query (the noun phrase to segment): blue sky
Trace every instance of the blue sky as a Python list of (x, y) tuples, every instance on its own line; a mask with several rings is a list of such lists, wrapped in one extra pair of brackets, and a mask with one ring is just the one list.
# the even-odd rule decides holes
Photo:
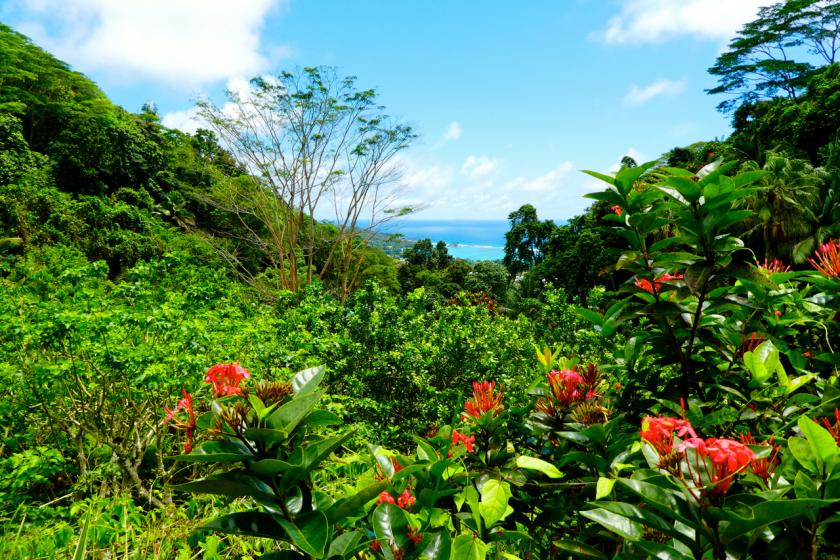
[(96, 81), (114, 101), (135, 112), (147, 101), (156, 104), (165, 124), (189, 130), (197, 125), (191, 117), (195, 99), (203, 95), (222, 103), (224, 90), (259, 74), (301, 66), (330, 65), (357, 77), (359, 87), (375, 87), (389, 113), (412, 125), (421, 136), (416, 145), (401, 154), (403, 202), (427, 206), (418, 219), (502, 219), (525, 202), (535, 205), (542, 218), (564, 219), (581, 212), (589, 203), (581, 195), (599, 186), (580, 169), (609, 170), (627, 153), (640, 161), (654, 158), (675, 146), (728, 135), (728, 120), (714, 110), (720, 100), (703, 92), (715, 83), (705, 72), (736, 31), (768, 0), (535, 0), (515, 3), (501, 0), (446, 2), (335, 0), (0, 0), (0, 18)]

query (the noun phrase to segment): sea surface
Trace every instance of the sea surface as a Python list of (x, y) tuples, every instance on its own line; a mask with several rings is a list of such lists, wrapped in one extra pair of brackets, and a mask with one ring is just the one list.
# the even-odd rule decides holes
[(395, 220), (382, 225), (378, 230), (382, 233), (388, 234), (401, 233), (407, 240), (416, 241), (428, 238), (434, 243), (442, 240), (446, 242), (449, 254), (455, 257), (474, 261), (485, 260), (501, 260), (504, 255), (504, 237), (510, 226), (508, 220), (413, 220)]

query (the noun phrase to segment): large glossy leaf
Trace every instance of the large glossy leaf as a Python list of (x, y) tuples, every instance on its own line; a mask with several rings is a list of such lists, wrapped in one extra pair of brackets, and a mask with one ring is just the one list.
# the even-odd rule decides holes
[(637, 541), (641, 539), (644, 532), (644, 526), (623, 516), (599, 507), (598, 509), (582, 511), (579, 513), (585, 517), (600, 524), (609, 530), (628, 540)]
[(376, 538), (385, 543), (393, 542), (400, 547), (405, 547), (408, 541), (408, 518), (403, 510), (393, 504), (383, 503), (376, 507), (373, 516), (373, 521), (374, 531)]
[(449, 560), (451, 553), (451, 540), (448, 531), (444, 530), (437, 533), (427, 534), (427, 538), (420, 545), (424, 547), (418, 557), (419, 560)]
[(347, 518), (363, 514), (362, 508), (368, 503), (374, 499), (388, 487), (388, 481), (380, 481), (365, 488), (350, 497), (339, 499), (325, 512), (331, 524), (340, 523)]
[(458, 535), (454, 540), (453, 539), (450, 560), (486, 560), (487, 546), (484, 542), (473, 535), (467, 534)]
[(263, 459), (253, 463), (248, 466), (249, 471), (262, 476), (273, 476), (278, 474), (287, 472), (295, 468), (299, 468), (301, 465), (293, 465), (284, 461), (273, 459)]
[(342, 559), (351, 558), (361, 550), (365, 548), (366, 544), (360, 544), (364, 536), (361, 531), (351, 531), (342, 534), (335, 538), (330, 544), (329, 549), (327, 554), (327, 558), (337, 557)]
[(674, 548), (665, 544), (648, 541), (640, 541), (635, 545), (648, 553), (650, 558), (661, 560), (694, 560), (694, 557), (683, 554)]
[(798, 419), (798, 424), (810, 446), (813, 454), (816, 458), (819, 465), (830, 465), (836, 460), (840, 451), (833, 436), (824, 428), (811, 419), (803, 415)]
[(278, 517), (278, 521), (283, 527), (292, 543), (305, 553), (317, 559), (324, 557), (329, 536), (329, 524), (323, 512), (315, 511), (297, 517), (293, 523), (282, 518)]
[(576, 541), (563, 540), (561, 541), (553, 541), (553, 545), (562, 551), (569, 553), (575, 557), (593, 560), (609, 560), (609, 557), (600, 551), (584, 543)]
[(489, 528), (505, 517), (509, 507), (508, 505), (511, 495), (510, 485), (506, 482), (493, 479), (487, 479), (481, 487), (481, 498), (479, 506), (480, 513), (485, 522), (485, 526)]
[(213, 494), (231, 497), (252, 497), (257, 499), (270, 501), (276, 499), (271, 487), (257, 478), (238, 472), (228, 472), (173, 486), (174, 489), (187, 492)]
[(321, 365), (316, 367), (305, 369), (295, 374), (291, 380), (292, 386), (297, 396), (302, 396), (315, 390), (324, 378), (325, 374), (325, 366)]
[(249, 460), (253, 460), (254, 456), (250, 452), (241, 442), (221, 441), (208, 441), (203, 443), (195, 450), (189, 454), (176, 455), (173, 459), (187, 463), (197, 462), (212, 463), (219, 463)]
[(520, 456), (516, 458), (516, 466), (520, 468), (539, 471), (551, 478), (558, 478), (562, 477), (562, 473), (552, 464), (546, 461), (534, 457), (524, 456)]
[(690, 514), (685, 505), (673, 490), (659, 486), (650, 482), (641, 480), (620, 478), (616, 481), (642, 498), (644, 502), (656, 508), (687, 525), (693, 525), (689, 518)]
[(215, 519), (202, 526), (203, 529), (238, 535), (268, 538), (279, 540), (284, 539), (286, 533), (276, 516), (265, 512), (252, 511), (232, 513)]
[(290, 434), (297, 426), (309, 413), (324, 393), (324, 390), (302, 395), (296, 395), (293, 399), (277, 409), (267, 418), (267, 424), (271, 429)]
[(764, 501), (751, 506), (749, 515), (744, 515), (740, 511), (738, 516), (729, 510), (728, 515), (732, 521), (727, 525), (722, 524), (720, 535), (723, 542), (729, 542), (737, 538), (748, 535), (761, 528), (775, 523), (809, 513), (814, 513), (820, 509), (831, 506), (836, 502), (832, 500), (797, 499), (787, 500)]

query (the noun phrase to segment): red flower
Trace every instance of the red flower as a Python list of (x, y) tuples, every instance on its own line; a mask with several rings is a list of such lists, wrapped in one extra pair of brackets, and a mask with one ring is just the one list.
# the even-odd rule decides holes
[[(183, 398), (179, 400), (174, 411), (167, 406), (165, 407), (166, 415), (164, 425), (169, 422), (174, 420), (173, 424), (175, 428), (185, 430), (186, 441), (184, 447), (184, 452), (189, 454), (192, 450), (193, 439), (196, 426), (196, 416), (193, 407), (193, 397), (182, 387), (182, 392)], [(182, 410), (187, 412), (187, 419), (182, 421), (175, 418)]]
[[(705, 441), (704, 450), (698, 450), (698, 456), (709, 459), (712, 464), (711, 468), (705, 463), (705, 472), (700, 472), (699, 468), (692, 473), (692, 479), (698, 487), (704, 487), (705, 479), (713, 485), (709, 492), (714, 495), (724, 495), (727, 491), (735, 474), (742, 471), (753, 462), (755, 455), (750, 448), (742, 443), (729, 439), (710, 438)], [(690, 459), (685, 460), (691, 470)]]
[(400, 508), (405, 509), (410, 509), (416, 502), (414, 495), (413, 497), (407, 488), (400, 496), (397, 500), (397, 504)]
[(782, 447), (774, 443), (774, 437), (772, 436), (761, 444), (757, 444), (751, 433), (747, 433), (740, 436), (741, 443), (747, 445), (759, 445), (772, 447), (769, 458), (757, 459), (753, 459), (750, 464), (751, 471), (763, 480), (766, 486), (776, 466), (780, 463), (779, 454)]
[(410, 541), (414, 544), (418, 544), (422, 541), (423, 537), (421, 531), (415, 531), (413, 528), (409, 527), (408, 532), (408, 537)]
[(640, 279), (638, 278), (634, 279), (634, 285), (639, 288), (649, 293), (654, 294), (659, 292), (663, 283), (675, 280), (682, 280), (685, 276), (682, 274), (678, 274), (676, 270), (673, 274), (667, 272), (655, 278), (653, 282), (645, 278)]
[(489, 412), (496, 416), (504, 410), (502, 390), (500, 386), (498, 393), (495, 392), (495, 382), (486, 380), (482, 382), (472, 382), (473, 394), (472, 398), (466, 401), (464, 406), (465, 412), (461, 419), (466, 419), (466, 417), (479, 418), (484, 414)]
[(380, 493), (376, 503), (378, 505), (383, 503), (387, 503), (391, 504), (396, 505), (396, 501), (392, 495), (386, 491)]
[(205, 382), (213, 384), (213, 392), (215, 398), (234, 395), (241, 395), (241, 390), (239, 385), (243, 379), (251, 378), (249, 372), (237, 363), (219, 363), (208, 369), (205, 378)]
[(766, 273), (771, 273), (784, 272), (791, 271), (790, 266), (786, 265), (778, 259), (773, 258), (773, 261), (766, 260), (758, 265), (759, 269)]
[[(668, 455), (674, 451), (674, 439), (675, 435), (683, 440), (687, 434), (692, 439), (698, 439), (696, 433), (688, 420), (669, 417), (645, 417), (642, 423), (641, 438), (651, 444), (661, 456)], [(681, 452), (684, 450), (677, 450)]]
[(370, 549), (375, 552), (380, 552), (381, 550), (381, 543), (379, 540), (373, 539), (369, 544)]
[(836, 240), (831, 240), (821, 245), (815, 253), (816, 260), (811, 258), (807, 259), (812, 266), (826, 276), (834, 278), (840, 278), (840, 239)]
[(560, 371), (552, 370), (546, 375), (549, 386), (549, 392), (547, 396), (538, 400), (535, 409), (550, 416), (556, 416), (574, 404), (600, 396), (595, 389), (598, 382), (598, 372), (594, 365), (590, 364), (583, 376), (575, 369), (569, 369)]
[(467, 452), (469, 453), (473, 452), (474, 448), (475, 436), (468, 436), (456, 430), (453, 430), (452, 435), (452, 445), (456, 445), (460, 442), (464, 443), (467, 448)]
[(618, 216), (622, 216), (623, 212), (623, 208), (618, 205), (614, 205), (610, 207), (610, 210)]
[(740, 351), (740, 356), (742, 356), (747, 352), (751, 352), (755, 350), (763, 341), (763, 335), (753, 332), (748, 339), (746, 335), (742, 335), (742, 343)]

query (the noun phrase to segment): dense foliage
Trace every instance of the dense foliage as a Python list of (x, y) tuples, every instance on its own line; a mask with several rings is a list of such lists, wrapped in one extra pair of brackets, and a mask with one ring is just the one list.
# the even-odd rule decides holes
[[(11, 558), (354, 558), (415, 559), (646, 558), (828, 558), (840, 553), (837, 526), (840, 509), (840, 154), (835, 3), (792, 0), (763, 9), (712, 67), (733, 114), (732, 137), (675, 148), (656, 161), (639, 165), (626, 156), (615, 174), (589, 173), (605, 183), (587, 212), (562, 223), (538, 217), (538, 200), (511, 212), (504, 261), (467, 262), (430, 239), (396, 245), (361, 228), (352, 209), (343, 224), (317, 223), (305, 200), (289, 199), (283, 184), (291, 171), (272, 176), (225, 135), (243, 124), (204, 105), (217, 130), (189, 135), (162, 127), (152, 106), (133, 114), (113, 105), (94, 84), (4, 25), (0, 27), (0, 379), (6, 390), (0, 400), (0, 556)], [(319, 113), (327, 128), (361, 117), (364, 145), (338, 146), (363, 162), (398, 152), (413, 138), (411, 130), (378, 115), (374, 94), (322, 67), (253, 82), (257, 97), (234, 100), (285, 118), (302, 109)], [(313, 146), (291, 136), (272, 148), (309, 161)], [(346, 175), (324, 163), (326, 171), (307, 197), (336, 186)], [(776, 47), (811, 58), (776, 59)], [(398, 261), (369, 243), (402, 253)]]

